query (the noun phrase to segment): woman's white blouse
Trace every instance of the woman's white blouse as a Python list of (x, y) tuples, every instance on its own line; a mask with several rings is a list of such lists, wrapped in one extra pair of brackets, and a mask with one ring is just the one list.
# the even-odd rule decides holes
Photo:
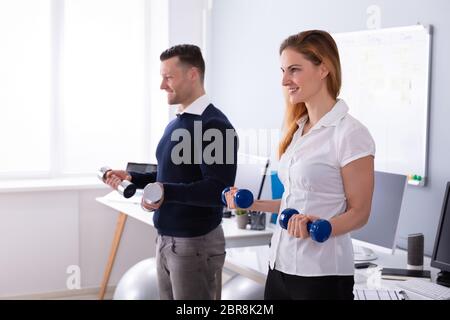
[[(345, 212), (347, 206), (341, 173), (341, 168), (355, 160), (370, 155), (375, 155), (375, 143), (366, 127), (348, 113), (348, 108), (344, 100), (338, 100), (334, 107), (313, 126), (308, 133), (302, 136), (303, 127), (307, 119), (307, 115), (298, 121), (299, 127), (293, 137), (292, 141), (280, 160), (278, 172), (279, 177), (285, 189), (281, 201), (280, 213), (287, 208), (295, 208), (301, 213), (313, 215), (328, 220)], [(303, 276), (350, 275), (354, 273), (353, 251), (351, 239), (349, 234), (332, 237), (322, 243), (314, 242), (311, 238), (303, 239), (293, 237), (288, 235), (287, 230), (282, 229), (277, 220), (276, 229), (272, 237), (269, 263), (271, 267), (288, 274)]]

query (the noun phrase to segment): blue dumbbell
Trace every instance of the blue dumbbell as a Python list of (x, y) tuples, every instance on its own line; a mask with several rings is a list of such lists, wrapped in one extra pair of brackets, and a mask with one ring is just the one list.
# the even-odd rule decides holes
[[(253, 203), (254, 202), (254, 198), (252, 192), (246, 189), (239, 189), (234, 196), (235, 205), (240, 208), (241, 208), (245, 209), (250, 207)], [(230, 191), (230, 187), (228, 187), (223, 190), (221, 198), (224, 205), (227, 205), (225, 194), (226, 192)]]
[[(310, 234), (311, 238), (315, 241), (319, 242), (323, 242), (327, 240), (331, 234), (332, 228), (330, 222), (327, 220), (321, 219), (315, 220), (317, 221), (307, 223), (307, 229)], [(296, 209), (286, 208), (281, 214), (279, 219), (279, 223), (282, 228), (287, 229), (288, 222), (290, 218), (294, 215), (299, 213)]]

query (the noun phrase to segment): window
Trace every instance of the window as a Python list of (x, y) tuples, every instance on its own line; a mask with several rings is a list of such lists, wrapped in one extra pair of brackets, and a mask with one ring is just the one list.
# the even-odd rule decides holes
[(32, 0), (0, 0), (0, 136), (0, 175), (20, 175), (44, 173), (50, 171), (50, 148), (51, 80), (51, 4), (49, 0), (36, 1)]
[[(29, 177), (44, 176), (52, 177), (93, 174), (99, 167), (106, 165), (116, 168), (125, 168), (127, 161), (142, 162), (151, 160), (156, 146), (152, 141), (162, 134), (160, 126), (153, 125), (155, 121), (166, 124), (169, 113), (159, 89), (159, 53), (167, 47), (167, 8), (166, 1), (127, 0), (68, 0), (64, 1), (0, 0), (0, 42), (6, 44), (7, 50), (0, 50), (0, 101), (1, 108), (0, 126), (0, 149), (7, 150), (0, 159), (0, 175), (11, 177), (25, 176)], [(158, 29), (151, 27), (156, 23), (160, 24)], [(150, 104), (160, 104), (154, 107)]]

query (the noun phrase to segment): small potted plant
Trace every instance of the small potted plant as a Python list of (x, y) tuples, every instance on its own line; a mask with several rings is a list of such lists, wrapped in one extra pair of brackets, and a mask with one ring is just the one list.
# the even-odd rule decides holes
[(246, 229), (246, 227), (249, 222), (249, 220), (248, 211), (243, 209), (236, 209), (235, 212), (237, 224), (239, 229)]

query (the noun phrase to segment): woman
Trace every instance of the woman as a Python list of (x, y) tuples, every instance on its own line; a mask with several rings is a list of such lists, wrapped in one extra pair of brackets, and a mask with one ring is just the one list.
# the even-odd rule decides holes
[[(278, 174), (285, 190), (281, 200), (265, 200), (255, 201), (250, 210), (270, 212), (280, 212), (289, 207), (301, 212), (289, 220), (287, 231), (283, 229), (278, 224), (271, 241), (269, 268), (265, 289), (265, 299), (353, 299), (354, 271), (352, 243), (349, 232), (365, 226), (369, 217), (373, 192), (375, 144), (368, 130), (357, 120), (348, 114), (348, 107), (344, 101), (337, 98), (341, 87), (341, 73), (338, 49), (333, 39), (326, 31), (312, 30), (290, 36), (281, 44), (280, 53), (282, 80), (286, 98), (285, 131), (279, 146), (280, 157)], [(322, 243), (312, 241), (306, 228), (306, 224), (319, 218), (329, 220), (333, 229), (330, 238)], [(227, 195), (228, 206), (233, 209), (232, 195), (238, 190), (233, 188)]]

